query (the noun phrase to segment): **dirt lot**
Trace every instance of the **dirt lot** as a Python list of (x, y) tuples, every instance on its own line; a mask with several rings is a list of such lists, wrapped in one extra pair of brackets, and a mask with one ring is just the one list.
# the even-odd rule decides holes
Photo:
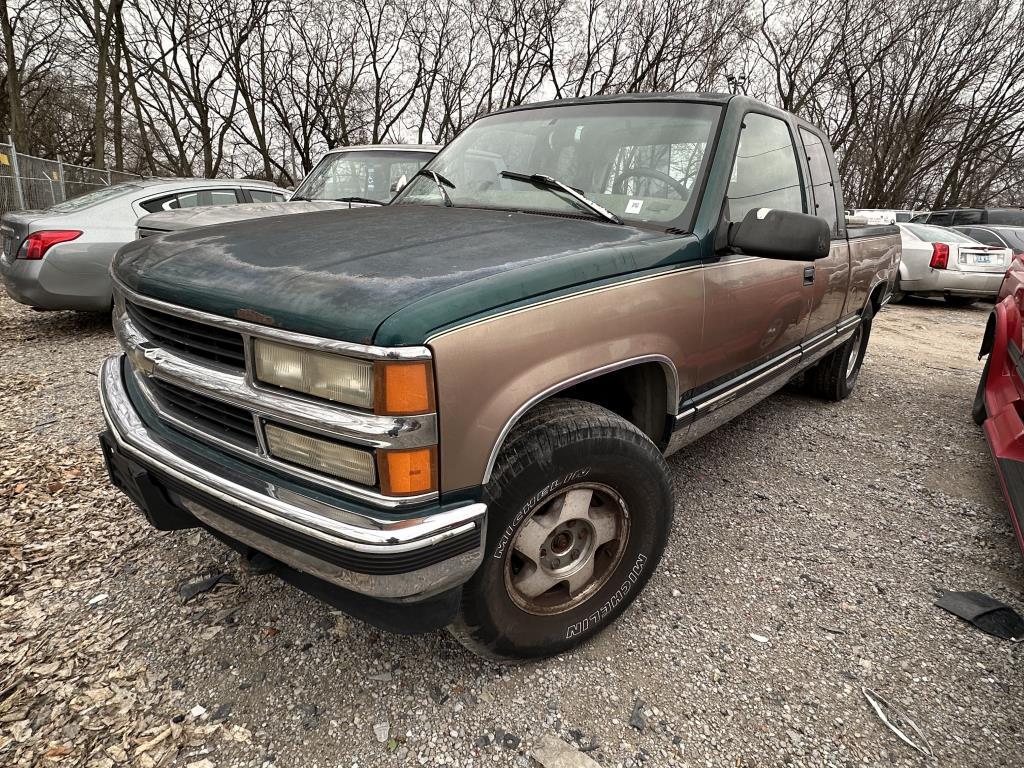
[[(205, 533), (155, 533), (105, 479), (95, 438), (101, 423), (94, 389), (97, 364), (116, 347), (106, 322), (68, 313), (35, 314), (0, 297), (0, 766), (61, 765), (285, 766), (530, 765), (533, 746), (545, 735), (557, 735), (605, 766), (927, 765), (878, 721), (860, 691), (866, 685), (902, 708), (922, 727), (943, 766), (1020, 766), (1024, 760), (1022, 656), (1013, 644), (991, 638), (932, 606), (937, 587), (983, 590), (1024, 610), (1024, 572), (982, 437), (968, 415), (980, 366), (975, 356), (987, 309), (952, 310), (931, 301), (893, 307), (878, 317), (858, 390), (843, 404), (825, 404), (788, 389), (670, 460), (677, 492), (677, 523), (660, 569), (633, 608), (595, 642), (554, 661), (502, 668), (475, 659), (444, 633), (409, 638), (387, 635), (340, 615), (270, 576), (249, 575), (232, 552)], [(224, 572), (237, 580), (183, 604), (177, 587), (203, 574)]]

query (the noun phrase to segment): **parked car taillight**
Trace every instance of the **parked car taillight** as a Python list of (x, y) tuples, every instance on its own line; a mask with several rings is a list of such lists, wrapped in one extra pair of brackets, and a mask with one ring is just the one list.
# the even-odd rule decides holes
[(74, 230), (51, 230), (32, 233), (23, 243), (16, 257), (27, 260), (40, 260), (51, 247), (57, 244), (74, 240), (83, 235), (82, 231)]
[(934, 269), (947, 269), (949, 256), (949, 246), (944, 243), (933, 243), (933, 251), (929, 266)]

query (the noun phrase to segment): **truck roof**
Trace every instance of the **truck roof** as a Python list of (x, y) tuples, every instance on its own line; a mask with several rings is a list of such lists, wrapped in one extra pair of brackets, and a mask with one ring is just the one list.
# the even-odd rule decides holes
[(636, 93), (612, 94), (552, 100), (522, 104), (495, 111), (488, 114), (500, 114), (531, 109), (597, 103), (668, 101), (725, 104), (737, 96), (733, 94), (688, 92), (653, 92), (649, 93)]
[(747, 95), (715, 92), (647, 92), (637, 93), (613, 94), (554, 100), (518, 105), (495, 111), (487, 114), (504, 114), (542, 108), (601, 103), (658, 102), (672, 102), (710, 104), (725, 106), (734, 102), (740, 106), (748, 108), (755, 107), (759, 111), (795, 120), (799, 124), (825, 136), (824, 132), (817, 126), (794, 114)]

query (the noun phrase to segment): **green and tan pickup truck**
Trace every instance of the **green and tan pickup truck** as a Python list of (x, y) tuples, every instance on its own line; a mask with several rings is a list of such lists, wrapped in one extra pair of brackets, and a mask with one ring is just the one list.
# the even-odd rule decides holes
[(600, 97), (525, 106), (482, 117), (441, 151), (388, 206), (354, 211), (313, 213), (208, 228), (136, 241), (120, 250), (114, 264), (115, 330), (124, 351), (101, 367), (100, 393), (107, 426), (101, 440), (111, 478), (160, 530), (203, 526), (259, 564), (370, 623), (401, 633), (448, 627), (470, 649), (493, 658), (539, 657), (566, 650), (602, 631), (636, 598), (656, 567), (675, 519), (685, 526), (687, 509), (675, 509), (666, 457), (802, 374), (807, 389), (826, 400), (845, 399), (857, 381), (873, 318), (888, 298), (900, 258), (900, 238), (892, 227), (849, 228), (831, 149), (820, 129), (743, 95), (660, 94)]

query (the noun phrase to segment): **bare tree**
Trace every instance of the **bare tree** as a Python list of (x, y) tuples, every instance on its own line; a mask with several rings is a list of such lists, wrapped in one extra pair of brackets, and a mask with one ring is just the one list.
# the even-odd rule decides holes
[(1020, 42), (1024, 25), (1020, 0), (986, 0), (969, 7), (956, 0), (462, 0), (230, 0), (213, 5), (205, 0), (14, 0), (0, 14), (4, 45), (0, 130), (13, 132), (20, 146), (65, 154), (69, 159), (153, 173), (214, 175), (239, 172), (291, 182), (309, 170), (326, 148), (382, 141), (447, 142), (483, 113), (529, 101), (624, 92), (723, 89), (727, 74), (743, 74), (748, 92), (824, 126), (836, 147), (847, 194), (856, 205), (944, 205), (1021, 200), (1020, 182), (1024, 174), (1024, 60)]

